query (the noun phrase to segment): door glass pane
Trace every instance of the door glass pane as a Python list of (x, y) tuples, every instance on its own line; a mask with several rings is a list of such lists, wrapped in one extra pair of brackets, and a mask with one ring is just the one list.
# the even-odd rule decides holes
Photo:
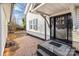
[(67, 23), (68, 25), (68, 40), (72, 41), (72, 29), (73, 31), (72, 27), (73, 29), (73, 24), (72, 20), (71, 15), (66, 16), (68, 17)]
[(51, 30), (52, 35), (51, 33), (52, 38), (54, 35), (54, 19), (52, 17), (51, 22), (51, 27), (52, 25)]
[(57, 17), (55, 18), (56, 22), (56, 38), (63, 39), (67, 39), (67, 29), (65, 16), (59, 16), (61, 17)]

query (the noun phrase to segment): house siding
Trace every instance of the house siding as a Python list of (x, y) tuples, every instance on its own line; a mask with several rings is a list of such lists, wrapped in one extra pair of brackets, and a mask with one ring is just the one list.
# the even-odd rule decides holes
[(1, 45), (1, 3), (0, 6), (0, 57), (1, 55), (1, 50), (2, 52)]
[(73, 27), (74, 25), (73, 30), (73, 47), (77, 48), (75, 49), (79, 51), (79, 7), (75, 7), (74, 11), (75, 9), (74, 15), (75, 13), (74, 17), (75, 15), (75, 21), (73, 18), (73, 24), (74, 22)]
[[(34, 14), (29, 12), (26, 17), (27, 21), (26, 19), (27, 24), (27, 28), (26, 29), (27, 33), (28, 33), (35, 36), (39, 37), (43, 39), (45, 39), (45, 21), (41, 15)], [(38, 25), (38, 30), (30, 29), (29, 26), (29, 21), (34, 19), (38, 19), (38, 23), (37, 27)], [(50, 39), (50, 31), (49, 33), (50, 29), (49, 30), (48, 26), (46, 22), (46, 32), (47, 36), (46, 34), (46, 40)], [(48, 17), (47, 16), (47, 18), (48, 18)], [(49, 19), (48, 20), (49, 22)]]
[(10, 18), (10, 4), (0, 4), (0, 55), (3, 55), (4, 49), (6, 42), (8, 31), (8, 22)]
[(6, 33), (7, 29), (6, 31), (6, 25), (5, 16), (2, 5), (1, 6), (0, 10), (1, 12), (0, 11), (1, 16), (0, 19), (1, 17), (0, 22), (1, 22), (0, 25), (0, 32), (1, 30), (0, 35), (1, 33), (0, 37), (1, 35), (0, 40), (0, 44), (1, 42), (0, 47), (0, 55), (4, 54), (3, 53), (5, 43)]
[(1, 55), (3, 55), (3, 53), (6, 41), (7, 35), (7, 21), (4, 10), (3, 9), (3, 5), (1, 5), (1, 26), (0, 24), (1, 30), (1, 42), (0, 40), (1, 44)]

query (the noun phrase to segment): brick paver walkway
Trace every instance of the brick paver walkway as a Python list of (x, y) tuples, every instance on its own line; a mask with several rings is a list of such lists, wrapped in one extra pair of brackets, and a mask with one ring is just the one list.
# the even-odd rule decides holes
[(37, 47), (37, 45), (42, 43), (45, 42), (41, 40), (27, 35), (19, 38), (16, 38), (15, 40), (19, 45), (20, 48), (17, 50), (16, 51), (15, 56), (31, 56), (36, 55)]
[[(9, 34), (8, 36), (8, 40), (13, 40), (18, 44), (19, 48), (18, 49), (14, 51), (10, 51), (10, 47), (4, 50), (7, 51), (3, 54), (6, 56), (14, 56), (12, 55), (17, 56), (35, 56), (36, 54), (38, 44), (41, 44), (45, 42), (37, 38), (30, 36), (26, 34), (26, 31), (18, 31), (12, 34)], [(13, 48), (14, 48), (14, 47), (13, 46)]]

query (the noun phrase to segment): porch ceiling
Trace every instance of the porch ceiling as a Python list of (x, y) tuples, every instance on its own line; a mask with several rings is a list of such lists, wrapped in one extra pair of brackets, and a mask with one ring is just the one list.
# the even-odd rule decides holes
[(68, 4), (64, 3), (46, 3), (44, 4), (38, 8), (37, 8), (33, 10), (32, 11), (32, 12), (37, 13), (37, 11), (38, 11), (44, 14), (49, 15), (50, 15), (60, 12), (67, 10), (69, 10), (70, 6), (71, 5), (73, 4), (66, 3)]

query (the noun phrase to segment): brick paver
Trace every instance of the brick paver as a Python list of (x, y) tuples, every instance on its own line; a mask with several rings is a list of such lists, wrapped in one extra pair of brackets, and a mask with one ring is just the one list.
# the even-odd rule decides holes
[(19, 38), (16, 38), (15, 40), (19, 45), (20, 48), (17, 50), (16, 51), (15, 56), (31, 56), (36, 55), (37, 47), (37, 45), (44, 42), (44, 41), (41, 40), (27, 35)]
[(18, 44), (19, 48), (17, 50), (13, 51), (10, 50), (10, 47), (6, 48), (5, 49), (6, 53), (5, 51), (4, 56), (32, 56), (36, 55), (37, 48), (38, 44), (41, 44), (45, 42), (39, 39), (31, 36), (30, 36), (26, 34), (26, 31), (18, 31), (14, 33), (8, 35), (8, 40), (12, 40), (13, 42), (13, 40)]

